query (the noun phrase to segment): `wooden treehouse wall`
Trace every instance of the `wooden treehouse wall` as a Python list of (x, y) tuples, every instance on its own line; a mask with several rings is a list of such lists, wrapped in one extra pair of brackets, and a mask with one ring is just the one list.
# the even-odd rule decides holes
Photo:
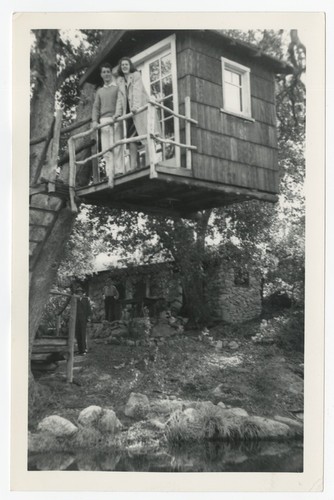
[[(226, 50), (219, 44), (193, 33), (186, 34), (182, 33), (177, 36), (177, 59), (179, 106), (180, 113), (184, 113), (184, 100), (187, 95), (191, 98), (191, 116), (198, 121), (198, 127), (192, 127), (192, 142), (198, 149), (192, 156), (193, 175), (197, 178), (265, 191), (271, 193), (277, 193), (278, 181), (276, 123), (275, 102), (275, 81), (274, 74), (256, 63), (256, 59), (235, 54), (234, 49)], [(251, 105), (253, 122), (219, 111), (223, 106), (221, 56), (249, 67), (251, 71)]]

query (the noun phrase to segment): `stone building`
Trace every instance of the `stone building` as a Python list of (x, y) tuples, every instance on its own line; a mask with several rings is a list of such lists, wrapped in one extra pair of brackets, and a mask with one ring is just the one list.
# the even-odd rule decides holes
[[(151, 313), (156, 312), (155, 307), (161, 310), (168, 308), (176, 315), (182, 313), (183, 296), (180, 278), (177, 272), (171, 263), (159, 263), (150, 265), (134, 266), (120, 269), (114, 268), (100, 272), (87, 279), (87, 291), (95, 307), (95, 320), (100, 321), (104, 319), (103, 287), (111, 277), (119, 292), (120, 296), (118, 303), (117, 317), (121, 318), (124, 307), (130, 307), (135, 315), (142, 315), (142, 306), (147, 306)], [(205, 298), (213, 320), (222, 321), (229, 323), (241, 323), (260, 316), (261, 312), (261, 274), (255, 268), (232, 264), (227, 261), (220, 260), (213, 262), (208, 262), (206, 266), (206, 278)]]
[(229, 323), (240, 323), (248, 321), (261, 315), (262, 308), (261, 285), (261, 274), (254, 268), (247, 269), (243, 266), (238, 265), (232, 266), (220, 261), (219, 264), (210, 264), (206, 270), (207, 274), (206, 288), (205, 293), (207, 302), (213, 318), (219, 320)]

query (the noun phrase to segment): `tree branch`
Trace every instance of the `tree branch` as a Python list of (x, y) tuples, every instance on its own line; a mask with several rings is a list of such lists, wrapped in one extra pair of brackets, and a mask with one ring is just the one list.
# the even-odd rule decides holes
[(69, 66), (66, 66), (57, 77), (57, 88), (59, 89), (66, 79), (72, 75), (74, 75), (78, 73), (82, 70), (87, 68), (91, 62), (91, 58), (83, 58)]

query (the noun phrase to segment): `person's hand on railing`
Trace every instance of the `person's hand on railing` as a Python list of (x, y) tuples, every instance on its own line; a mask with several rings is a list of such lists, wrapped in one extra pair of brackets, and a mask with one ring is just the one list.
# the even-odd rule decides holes
[(98, 126), (98, 122), (97, 121), (93, 121), (92, 124), (92, 129), (95, 130)]

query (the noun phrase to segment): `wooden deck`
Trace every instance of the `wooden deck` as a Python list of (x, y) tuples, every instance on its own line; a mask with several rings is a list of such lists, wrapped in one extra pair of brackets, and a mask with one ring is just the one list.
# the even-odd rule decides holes
[(277, 195), (196, 178), (190, 169), (165, 166), (159, 163), (156, 167), (157, 176), (153, 179), (150, 178), (150, 168), (146, 167), (132, 171), (115, 178), (113, 188), (109, 187), (106, 180), (93, 185), (77, 188), (76, 195), (84, 202), (88, 204), (139, 211), (152, 214), (188, 217), (199, 210), (223, 206), (253, 198), (273, 202), (277, 201)]

